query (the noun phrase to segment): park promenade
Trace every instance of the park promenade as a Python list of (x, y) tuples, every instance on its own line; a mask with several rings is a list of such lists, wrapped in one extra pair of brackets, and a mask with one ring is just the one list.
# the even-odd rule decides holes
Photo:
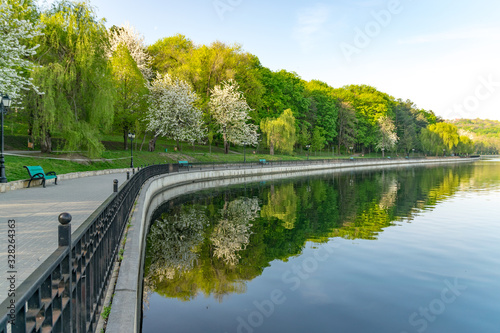
[(17, 271), (16, 282), (17, 287), (58, 248), (58, 215), (63, 212), (69, 212), (72, 216), (72, 233), (113, 193), (113, 180), (117, 179), (120, 185), (126, 181), (126, 172), (120, 173), (63, 180), (58, 181), (58, 186), (48, 182), (46, 189), (39, 185), (0, 194), (0, 270), (2, 274), (0, 281), (0, 302), (4, 301), (7, 297), (9, 281), (7, 279), (8, 264), (7, 260), (8, 228), (8, 220), (15, 220), (15, 261)]

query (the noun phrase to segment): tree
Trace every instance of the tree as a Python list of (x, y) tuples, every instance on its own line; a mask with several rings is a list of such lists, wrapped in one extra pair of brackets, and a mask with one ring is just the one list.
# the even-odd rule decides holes
[(153, 73), (151, 69), (151, 56), (147, 53), (144, 41), (144, 37), (137, 32), (134, 27), (127, 24), (120, 27), (113, 26), (110, 30), (110, 58), (115, 53), (120, 46), (125, 46), (128, 50), (130, 55), (134, 60), (138, 68), (146, 81), (153, 77)]
[(382, 157), (384, 157), (384, 151), (386, 150), (390, 151), (390, 150), (394, 149), (398, 139), (396, 132), (395, 133), (396, 128), (393, 121), (389, 118), (384, 116), (378, 119), (380, 134), (379, 141), (377, 145), (377, 148), (382, 150)]
[(275, 148), (285, 153), (291, 154), (296, 141), (296, 136), (295, 119), (290, 109), (286, 109), (277, 119), (266, 118), (261, 121), (261, 129), (266, 135), (267, 143), (270, 148), (270, 154), (274, 156), (274, 150)]
[(99, 138), (102, 132), (109, 130), (113, 121), (115, 94), (113, 79), (108, 57), (108, 33), (102, 20), (98, 21), (93, 10), (87, 2), (74, 3), (62, 0), (40, 16), (40, 20), (44, 25), (43, 34), (35, 39), (40, 45), (39, 56), (36, 60), (37, 67), (31, 72), (31, 78), (44, 92), (44, 96), (31, 92), (27, 93), (26, 109), (29, 113), (28, 118), (33, 120), (31, 125), (34, 137), (40, 139), (42, 152), (52, 151), (52, 132), (58, 132), (63, 137), (65, 144), (64, 150), (86, 150), (90, 156), (98, 156), (105, 149)]
[(353, 146), (356, 140), (357, 128), (356, 130), (357, 122), (355, 111), (353, 107), (347, 102), (341, 102), (340, 105), (337, 126), (338, 137), (337, 135), (338, 150), (339, 154), (342, 146), (347, 150), (348, 148)]
[(127, 149), (128, 133), (132, 128), (139, 117), (139, 115), (146, 107), (146, 96), (148, 92), (146, 85), (146, 81), (125, 44), (119, 44), (114, 51), (111, 59), (111, 63), (113, 74), (113, 80), (117, 95), (115, 103), (115, 108), (114, 123), (122, 130), (124, 142), (124, 149)]
[(246, 143), (250, 145), (257, 145), (257, 125), (246, 123), (251, 119), (248, 114), (251, 110), (247, 103), (245, 98), (239, 90), (239, 86), (234, 80), (224, 81), (221, 85), (215, 86), (211, 93), (209, 104), (210, 111), (212, 116), (215, 120), (219, 127), (219, 132), (223, 135), (225, 154), (229, 152), (229, 142), (236, 144)]
[(33, 68), (34, 64), (28, 57), (35, 55), (38, 45), (31, 46), (26, 44), (36, 37), (41, 35), (42, 24), (30, 22), (29, 20), (24, 19), (23, 14), (28, 15), (33, 10), (31, 6), (24, 7), (19, 4), (10, 5), (9, 2), (2, 1), (0, 5), (0, 93), (9, 94), (11, 99), (17, 99), (21, 97), (21, 91), (31, 88), (37, 90), (36, 86), (33, 84), (33, 80), (28, 77), (27, 73)]
[(178, 150), (180, 148), (179, 141), (186, 141), (193, 142), (202, 138), (204, 134), (202, 116), (202, 112), (197, 108), (194, 105), (198, 98), (189, 85), (184, 81), (178, 79), (174, 79), (168, 75), (160, 75), (151, 83), (148, 114), (146, 118), (148, 123), (147, 128), (155, 133), (155, 137), (159, 136), (163, 136), (177, 141)]
[(334, 89), (323, 82), (315, 80), (305, 83), (306, 89), (305, 94), (310, 100), (309, 113), (307, 121), (315, 121), (314, 124), (319, 124), (324, 130), (325, 137), (327, 141), (332, 142), (337, 135), (337, 125), (339, 104), (338, 99), (333, 96)]
[(325, 135), (325, 130), (320, 126), (316, 126), (313, 131), (311, 146), (312, 151), (321, 151), (324, 147), (327, 141)]

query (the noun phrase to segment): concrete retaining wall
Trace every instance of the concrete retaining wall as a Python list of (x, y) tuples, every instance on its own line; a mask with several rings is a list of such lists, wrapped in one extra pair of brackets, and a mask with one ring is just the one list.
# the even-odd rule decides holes
[[(104, 175), (118, 173), (123, 173), (128, 171), (132, 172), (132, 169), (128, 168), (129, 169), (117, 169), (99, 170), (82, 172), (78, 172), (58, 175), (58, 182), (70, 179), (80, 178), (84, 177)], [(28, 187), (29, 179), (25, 180), (21, 180), (0, 184), (0, 193), (5, 193), (5, 192), (24, 188)], [(41, 180), (35, 180), (31, 182), (31, 186), (39, 186), (43, 183)], [(55, 180), (47, 180), (45, 184), (53, 184)]]
[(141, 191), (131, 218), (131, 226), (128, 231), (127, 240), (118, 278), (115, 288), (112, 307), (107, 326), (107, 332), (140, 332), (141, 326), (143, 266), (147, 234), (151, 216), (156, 208), (175, 197), (205, 189), (243, 183), (320, 174), (339, 172), (349, 169), (361, 170), (366, 169), (381, 169), (397, 167), (472, 162), (479, 159), (451, 158), (446, 159), (392, 160), (365, 161), (361, 160), (352, 160), (350, 164), (344, 161), (334, 162), (329, 164), (290, 166), (220, 170), (194, 171), (169, 174), (152, 178), (146, 182)]

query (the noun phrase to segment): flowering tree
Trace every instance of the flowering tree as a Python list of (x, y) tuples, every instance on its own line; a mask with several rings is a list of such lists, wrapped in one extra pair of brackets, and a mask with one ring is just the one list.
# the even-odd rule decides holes
[(257, 125), (246, 123), (250, 118), (248, 114), (252, 110), (248, 105), (244, 96), (239, 90), (238, 84), (234, 80), (224, 81), (221, 85), (216, 86), (211, 92), (211, 97), (209, 103), (211, 114), (219, 126), (219, 132), (223, 134), (225, 154), (229, 153), (229, 148), (228, 141), (237, 144), (241, 144), (246, 143), (250, 145), (257, 145)]
[(131, 26), (127, 24), (120, 27), (113, 26), (110, 30), (110, 57), (116, 52), (120, 45), (125, 45), (140, 71), (145, 79), (148, 80), (153, 77), (153, 73), (150, 67), (151, 60), (151, 56), (146, 53), (146, 47), (144, 41), (144, 37)]
[(186, 82), (178, 79), (175, 80), (168, 74), (164, 76), (160, 75), (150, 84), (150, 104), (147, 116), (147, 129), (154, 132), (156, 136), (164, 136), (176, 140), (179, 149), (179, 141), (186, 141), (193, 142), (202, 138), (204, 134), (202, 115), (202, 111), (195, 107), (194, 103), (198, 100), (198, 96)]
[(379, 117), (378, 121), (380, 133), (380, 138), (376, 148), (382, 149), (382, 157), (384, 157), (384, 151), (393, 149), (398, 139), (396, 132), (396, 128), (394, 122), (388, 117), (384, 116), (380, 118)]
[(31, 88), (36, 88), (31, 79), (25, 74), (32, 68), (33, 64), (27, 57), (34, 55), (38, 46), (27, 47), (24, 42), (37, 36), (41, 35), (41, 23), (35, 24), (26, 20), (21, 20), (15, 17), (20, 14), (14, 11), (12, 6), (3, 0), (0, 4), (0, 93), (8, 93), (13, 100), (20, 96), (20, 91)]

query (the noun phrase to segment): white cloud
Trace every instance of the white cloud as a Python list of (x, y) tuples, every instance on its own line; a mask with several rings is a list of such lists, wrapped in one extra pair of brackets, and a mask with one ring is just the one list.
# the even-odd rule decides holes
[(330, 15), (330, 8), (323, 4), (319, 3), (311, 7), (302, 10), (298, 15), (297, 23), (294, 29), (293, 36), (295, 40), (297, 40), (301, 48), (305, 52), (307, 52), (314, 48), (325, 36), (326, 32), (325, 25)]

